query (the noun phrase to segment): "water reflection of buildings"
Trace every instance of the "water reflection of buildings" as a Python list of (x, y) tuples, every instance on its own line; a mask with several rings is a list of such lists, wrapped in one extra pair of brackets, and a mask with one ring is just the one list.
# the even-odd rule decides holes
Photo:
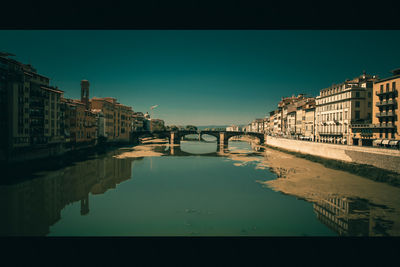
[(335, 197), (333, 197), (313, 204), (313, 207), (318, 219), (341, 236), (364, 236), (375, 235), (372, 228), (373, 224), (369, 206), (367, 202), (363, 200)]
[(9, 235), (29, 236), (30, 235), (39, 236), (48, 235), (50, 226), (56, 223), (61, 217), (61, 211), (65, 206), (77, 201), (81, 201), (81, 215), (85, 215), (89, 213), (89, 193), (96, 194), (102, 194), (111, 188), (115, 188), (118, 183), (130, 179), (131, 175), (131, 163), (132, 159), (117, 159), (109, 155), (107, 157), (80, 162), (73, 166), (67, 167), (61, 170), (52, 172), (35, 179), (12, 185), (0, 186), (0, 211), (2, 219), (0, 222), (0, 235), (4, 236)]

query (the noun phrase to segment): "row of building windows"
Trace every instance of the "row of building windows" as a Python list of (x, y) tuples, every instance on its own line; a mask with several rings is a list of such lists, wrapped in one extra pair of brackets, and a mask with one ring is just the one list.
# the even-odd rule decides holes
[[(396, 88), (396, 82), (392, 82), (392, 90), (394, 91)], [(388, 92), (390, 88), (390, 83), (386, 83), (386, 92)], [(383, 92), (384, 88), (384, 84), (381, 84), (380, 87), (380, 92)]]
[(343, 130), (345, 134), (346, 132), (347, 134), (347, 126), (343, 126), (339, 124), (340, 125), (330, 125), (318, 126), (316, 127), (318, 131), (318, 132), (323, 133), (342, 133)]
[[(330, 102), (342, 100), (348, 99), (352, 96), (351, 92), (346, 92), (348, 93), (345, 93), (320, 99), (316, 101), (317, 106), (318, 105), (325, 104)], [(360, 91), (356, 91), (355, 93), (354, 91), (353, 97), (358, 98), (363, 97), (363, 96)], [(372, 93), (370, 92), (368, 92), (368, 97), (370, 98), (372, 97)]]
[[(317, 122), (329, 121), (334, 120), (342, 120), (344, 116), (345, 121), (346, 120), (348, 119), (348, 113), (346, 110), (343, 117), (343, 112), (337, 112), (325, 114), (317, 115)], [(358, 113), (359, 115), (359, 110)]]

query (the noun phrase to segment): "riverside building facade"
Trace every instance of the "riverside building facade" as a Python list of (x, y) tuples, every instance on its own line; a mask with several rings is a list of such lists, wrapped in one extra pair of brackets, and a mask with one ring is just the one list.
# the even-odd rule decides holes
[(24, 64), (8, 57), (11, 55), (2, 53), (0, 56), (0, 101), (1, 105), (0, 154), (0, 160), (19, 160), (40, 157), (40, 155), (51, 155), (60, 153), (63, 140), (61, 133), (61, 121), (60, 98), (63, 92), (56, 87), (50, 86), (50, 79), (40, 74), (29, 64)]
[(128, 142), (130, 139), (130, 133), (132, 128), (132, 124), (133, 118), (132, 119), (133, 112), (132, 107), (126, 106), (119, 103), (117, 101), (115, 98), (109, 97), (99, 98), (95, 97), (90, 100), (93, 109), (98, 109), (102, 111), (104, 115), (105, 125), (105, 130), (107, 141), (116, 142)]
[(86, 80), (81, 80), (81, 100), (63, 98), (62, 102), (64, 106), (64, 129), (66, 142), (66, 146), (73, 149), (78, 148), (84, 146), (93, 146), (97, 143), (98, 131), (98, 125), (97, 114), (91, 110), (91, 105), (89, 99), (89, 89), (90, 83)]
[(400, 115), (398, 104), (398, 89), (400, 82), (400, 69), (392, 70), (392, 76), (385, 78), (375, 80), (373, 87), (373, 94), (372, 123), (356, 124), (352, 126), (354, 140), (358, 140), (358, 145), (371, 145), (371, 141), (373, 146), (394, 147), (398, 147), (400, 139), (399, 131), (400, 125), (399, 119)]
[(357, 140), (353, 140), (351, 133), (351, 125), (371, 121), (372, 119), (372, 89), (375, 76), (368, 75), (364, 72), (361, 76), (330, 87), (320, 90), (320, 94), (316, 97), (315, 132), (315, 137), (317, 142), (344, 144), (357, 144)]

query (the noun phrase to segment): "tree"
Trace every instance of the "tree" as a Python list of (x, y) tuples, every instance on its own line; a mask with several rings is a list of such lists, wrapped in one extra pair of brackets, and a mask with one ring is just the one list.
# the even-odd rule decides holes
[(190, 130), (197, 131), (197, 127), (193, 125), (187, 125), (186, 128), (186, 130)]
[(173, 131), (177, 131), (180, 129), (175, 125), (170, 125), (172, 126), (167, 126), (168, 130)]

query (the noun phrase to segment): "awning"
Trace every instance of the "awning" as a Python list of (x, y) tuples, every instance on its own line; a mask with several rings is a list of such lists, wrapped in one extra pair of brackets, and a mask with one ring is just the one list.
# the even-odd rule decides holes
[(381, 139), (378, 139), (373, 141), (373, 145), (379, 145), (383, 142), (382, 141)]
[(394, 146), (395, 146), (400, 142), (397, 140), (391, 140), (390, 142), (389, 140), (389, 145)]
[(382, 145), (388, 145), (390, 140), (386, 139), (385, 138), (382, 142)]

